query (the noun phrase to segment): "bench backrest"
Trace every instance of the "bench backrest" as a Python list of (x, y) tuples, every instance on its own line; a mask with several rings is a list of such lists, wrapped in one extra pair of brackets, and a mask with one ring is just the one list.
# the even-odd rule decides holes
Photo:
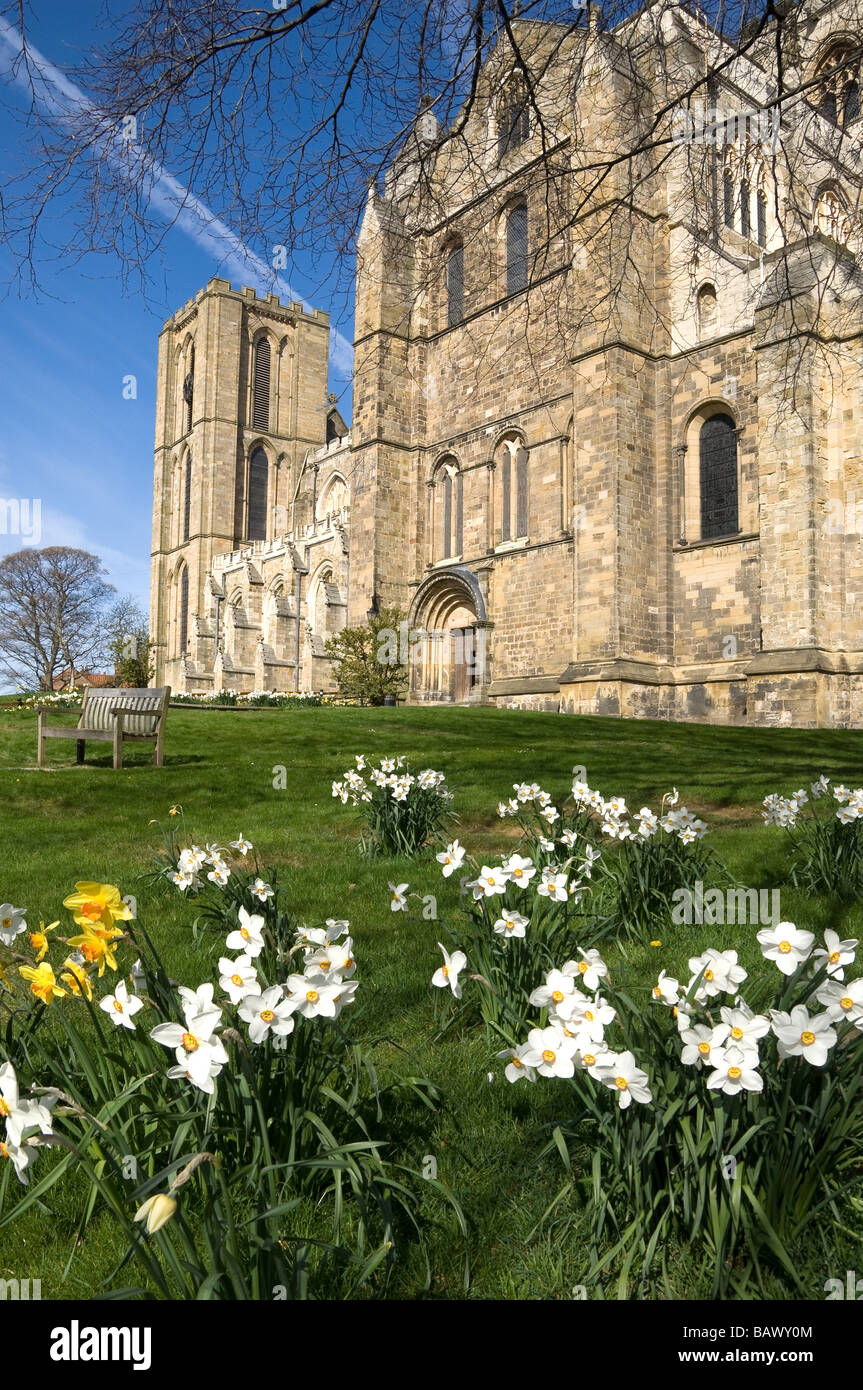
[(138, 688), (88, 688), (84, 692), (84, 703), (77, 727), (111, 731), (114, 726), (113, 711), (119, 709), (127, 712), (123, 724), (124, 731), (131, 734), (152, 735), (157, 732), (159, 721), (163, 716), (169, 692), (169, 687), (152, 689)]

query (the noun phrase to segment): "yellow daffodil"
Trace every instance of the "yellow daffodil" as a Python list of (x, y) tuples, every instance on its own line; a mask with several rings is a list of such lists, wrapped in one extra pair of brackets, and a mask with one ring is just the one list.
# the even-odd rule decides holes
[(91, 931), (101, 929), (109, 931), (114, 935), (121, 934), (115, 930), (115, 922), (129, 920), (133, 917), (131, 910), (123, 901), (118, 888), (111, 885), (83, 881), (76, 883), (76, 891), (64, 899), (64, 906), (71, 909), (75, 922)]
[(39, 931), (30, 933), (30, 943), (36, 954), (35, 958), (37, 963), (41, 962), (47, 953), (50, 944), (47, 937), (47, 933), (53, 930), (60, 924), (58, 920), (46, 927), (44, 923), (40, 922)]
[(52, 967), (46, 961), (34, 968), (23, 966), (19, 968), (20, 975), (25, 979), (31, 982), (31, 992), (46, 1004), (50, 1004), (55, 996), (61, 997), (66, 995), (66, 991), (57, 984)]
[(60, 979), (69, 986), (69, 994), (84, 996), (90, 1001), (93, 997), (93, 988), (87, 973), (79, 964), (68, 958), (64, 963), (64, 970), (61, 974)]
[(11, 990), (12, 986), (7, 973), (2, 964), (0, 964), (0, 981), (4, 984)]
[(103, 976), (106, 964), (113, 970), (117, 970), (116, 948), (110, 938), (103, 932), (87, 931), (77, 937), (69, 938), (67, 944), (78, 949), (88, 964), (97, 964), (99, 978)]
[(169, 815), (173, 817), (178, 815), (181, 811), (181, 806), (177, 805), (172, 805), (169, 810)]

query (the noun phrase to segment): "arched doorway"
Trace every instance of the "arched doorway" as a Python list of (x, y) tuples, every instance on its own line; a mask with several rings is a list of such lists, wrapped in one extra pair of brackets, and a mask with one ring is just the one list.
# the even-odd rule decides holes
[(478, 699), (486, 681), (485, 638), (486, 634), (485, 609), (475, 578), (466, 571), (450, 570), (429, 578), (419, 589), (413, 607), (411, 650), (411, 692), (415, 699), (462, 703)]

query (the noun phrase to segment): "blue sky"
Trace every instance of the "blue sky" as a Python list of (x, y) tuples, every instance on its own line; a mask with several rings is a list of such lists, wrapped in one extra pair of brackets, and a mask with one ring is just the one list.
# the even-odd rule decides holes
[[(157, 337), (163, 321), (214, 275), (270, 290), (251, 262), (243, 270), (244, 247), (219, 225), (205, 233), (193, 216), (169, 233), (146, 296), (120, 283), (117, 266), (106, 258), (56, 270), (48, 257), (39, 260), (40, 295), (8, 289), (0, 307), (0, 402), (3, 424), (0, 440), (0, 498), (41, 500), (41, 543), (79, 546), (101, 556), (119, 593), (133, 593), (145, 609), (148, 603)], [(97, 42), (98, 0), (42, 0), (28, 22), (27, 39), (61, 74)], [(26, 94), (9, 79), (15, 33), (0, 27), (0, 79), (4, 83), (0, 115), (0, 178), (25, 158), (22, 122), (26, 115)], [(318, 278), (327, 268), (325, 256), (312, 273), (301, 261), (284, 272), (297, 297), (324, 309), (332, 308)], [(48, 230), (54, 244), (65, 247), (74, 237), (73, 227), (58, 210)], [(335, 343), (334, 386), (345, 385), (345, 343)], [(3, 534), (6, 524), (0, 511), (0, 555), (21, 547), (20, 536)], [(10, 256), (0, 248), (0, 279), (6, 287), (13, 267)], [(349, 343), (353, 324), (343, 318), (336, 325)], [(134, 375), (136, 396), (124, 395), (124, 379)], [(251, 253), (267, 258), (267, 247), (251, 247)], [(343, 412), (349, 416), (349, 394), (342, 397)]]

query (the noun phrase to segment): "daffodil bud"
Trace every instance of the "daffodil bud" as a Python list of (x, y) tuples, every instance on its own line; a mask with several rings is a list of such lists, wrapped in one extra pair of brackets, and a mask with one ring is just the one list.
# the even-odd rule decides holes
[(153, 1235), (172, 1218), (177, 1208), (177, 1203), (175, 1199), (164, 1193), (160, 1193), (149, 1198), (142, 1204), (136, 1213), (134, 1218), (135, 1222), (146, 1221), (146, 1231), (147, 1235)]

